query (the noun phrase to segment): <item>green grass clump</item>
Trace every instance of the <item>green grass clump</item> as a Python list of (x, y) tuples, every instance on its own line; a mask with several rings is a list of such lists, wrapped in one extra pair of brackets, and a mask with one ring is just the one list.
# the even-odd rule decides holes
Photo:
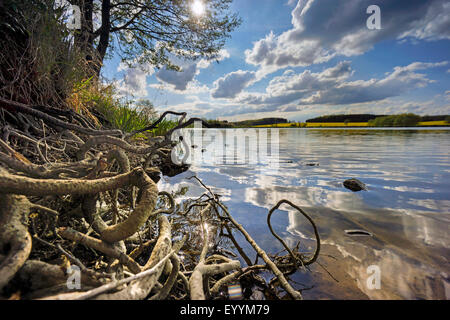
[[(72, 94), (68, 99), (68, 103), (71, 108), (93, 120), (96, 124), (100, 124), (101, 120), (112, 128), (121, 130), (125, 132), (132, 132), (143, 128), (149, 126), (159, 118), (159, 115), (154, 108), (153, 104), (148, 100), (136, 100), (138, 101), (119, 99), (115, 94), (116, 88), (112, 84), (105, 86), (91, 84), (91, 78), (81, 82), (75, 86)], [(176, 126), (177, 122), (173, 120), (163, 119), (155, 129), (146, 132), (147, 135), (154, 136), (163, 135), (169, 130)], [(140, 137), (146, 137), (142, 133)]]

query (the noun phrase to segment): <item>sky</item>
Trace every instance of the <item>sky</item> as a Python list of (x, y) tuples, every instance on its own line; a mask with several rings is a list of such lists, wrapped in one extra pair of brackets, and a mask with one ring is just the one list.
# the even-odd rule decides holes
[[(133, 99), (149, 99), (160, 112), (167, 110), (188, 112), (188, 117), (198, 117), (234, 121), (267, 117), (281, 117), (293, 121), (303, 121), (320, 115), (368, 113), (377, 114), (394, 114), (410, 112), (422, 115), (450, 114), (450, 2), (444, 0), (234, 0), (230, 10), (239, 14), (244, 21), (232, 34), (221, 51), (218, 61), (175, 61), (182, 69), (181, 73), (162, 69), (158, 70), (150, 66), (137, 66), (130, 68), (121, 63), (117, 55), (106, 61), (103, 70), (103, 77), (117, 82), (120, 95)], [(188, 0), (202, 2), (207, 5), (207, 0)]]

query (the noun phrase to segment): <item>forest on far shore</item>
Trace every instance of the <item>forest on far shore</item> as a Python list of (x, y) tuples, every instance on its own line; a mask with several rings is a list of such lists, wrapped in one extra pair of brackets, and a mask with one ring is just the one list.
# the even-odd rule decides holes
[(393, 123), (396, 121), (401, 122), (406, 119), (408, 123), (412, 122), (439, 121), (450, 121), (450, 115), (429, 115), (421, 116), (410, 113), (402, 113), (404, 114), (392, 115), (385, 115), (363, 114), (354, 114), (326, 115), (306, 120), (306, 123), (316, 123), (345, 122), (362, 122), (383, 123)]
[[(326, 115), (306, 120), (303, 124), (305, 127), (307, 123), (313, 124), (311, 123), (362, 123), (366, 122), (367, 126), (384, 127), (402, 127), (415, 126), (419, 125), (419, 122), (440, 121), (450, 124), (450, 115), (429, 115), (421, 116), (410, 113), (402, 113), (404, 114), (392, 115), (357, 114)], [(261, 119), (246, 120), (235, 122), (231, 122), (224, 120), (206, 120), (211, 127), (218, 128), (233, 128), (259, 126), (266, 125), (287, 124), (291, 123), (295, 124), (295, 121), (289, 121), (283, 118), (263, 118)]]

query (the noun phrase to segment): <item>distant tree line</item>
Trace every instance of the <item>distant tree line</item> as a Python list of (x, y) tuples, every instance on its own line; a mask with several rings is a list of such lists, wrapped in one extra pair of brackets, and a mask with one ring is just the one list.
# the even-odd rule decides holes
[(280, 123), (287, 123), (288, 121), (287, 119), (281, 118), (263, 118), (261, 119), (247, 120), (235, 122), (222, 121), (218, 120), (207, 120), (207, 121), (212, 127), (221, 128), (247, 127), (262, 125), (270, 125)]
[(352, 114), (344, 115), (346, 114), (343, 114), (339, 115), (326, 115), (306, 120), (307, 123), (320, 123), (341, 122), (367, 122), (378, 117), (380, 117), (380, 115), (367, 114)]
[(411, 113), (404, 113), (404, 114), (384, 116), (382, 117), (378, 117), (368, 122), (368, 126), (383, 127), (410, 127), (415, 126), (423, 119), (419, 116)]
[(410, 113), (404, 113), (397, 115), (384, 115), (362, 114), (352, 114), (348, 115), (344, 114), (336, 115), (326, 115), (306, 120), (307, 123), (323, 123), (342, 122), (346, 123), (353, 122), (368, 122), (369, 126), (412, 126), (417, 125), (418, 122), (431, 121), (445, 121), (450, 122), (450, 115), (429, 115), (421, 116)]
[(263, 119), (249, 120), (242, 121), (236, 122), (234, 122), (234, 125), (239, 126), (249, 126), (266, 125), (282, 123), (287, 123), (288, 121), (287, 119), (281, 118), (261, 118)]
[[(446, 121), (450, 124), (450, 115), (431, 115), (421, 116), (410, 113), (402, 113), (404, 114), (392, 115), (357, 114), (326, 115), (306, 120), (306, 123), (334, 123), (368, 122), (368, 126), (386, 127), (415, 126), (420, 122), (427, 121)], [(230, 128), (249, 127), (261, 125), (271, 125), (281, 123), (289, 123), (288, 119), (280, 118), (263, 118), (261, 119), (247, 120), (234, 122), (230, 122), (225, 120), (204, 120), (209, 123), (211, 127), (218, 128)], [(306, 127), (305, 123), (297, 123), (293, 122), (290, 127)]]
[(445, 121), (450, 122), (450, 116), (448, 115), (426, 115), (421, 117), (421, 121)]

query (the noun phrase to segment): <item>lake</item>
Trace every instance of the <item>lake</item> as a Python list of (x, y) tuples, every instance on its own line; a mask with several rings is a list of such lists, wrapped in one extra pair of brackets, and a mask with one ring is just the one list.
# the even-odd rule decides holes
[[(248, 148), (225, 154), (211, 154), (211, 145), (201, 150), (206, 158), (216, 160), (193, 163), (188, 171), (171, 178), (163, 177), (158, 186), (162, 190), (174, 191), (184, 186), (189, 188), (184, 198), (197, 197), (205, 191), (195, 181), (186, 179), (194, 174), (221, 196), (235, 219), (242, 224), (259, 245), (269, 253), (280, 252), (283, 248), (270, 233), (266, 223), (267, 211), (283, 198), (301, 207), (314, 219), (320, 233), (322, 246), (318, 262), (311, 265), (309, 271), (298, 271), (290, 277), (294, 288), (301, 290), (305, 299), (450, 299), (450, 239), (449, 235), (450, 209), (450, 134), (449, 128), (327, 129), (286, 128), (268, 135), (265, 129), (258, 129), (258, 137), (271, 140), (274, 152), (252, 162), (248, 160), (262, 148), (250, 143)], [(307, 220), (290, 207), (283, 205), (273, 214), (272, 223), (275, 231), (292, 247), (300, 240), (302, 251), (313, 251), (315, 244), (312, 229)], [(368, 191), (353, 192), (343, 187), (343, 181), (354, 177), (366, 184)], [(242, 237), (236, 236), (248, 256), (254, 259), (255, 253)], [(345, 230), (365, 230), (373, 236), (348, 235)], [(375, 286), (374, 276), (379, 276), (379, 286)], [(225, 134), (232, 129), (218, 130)]]

